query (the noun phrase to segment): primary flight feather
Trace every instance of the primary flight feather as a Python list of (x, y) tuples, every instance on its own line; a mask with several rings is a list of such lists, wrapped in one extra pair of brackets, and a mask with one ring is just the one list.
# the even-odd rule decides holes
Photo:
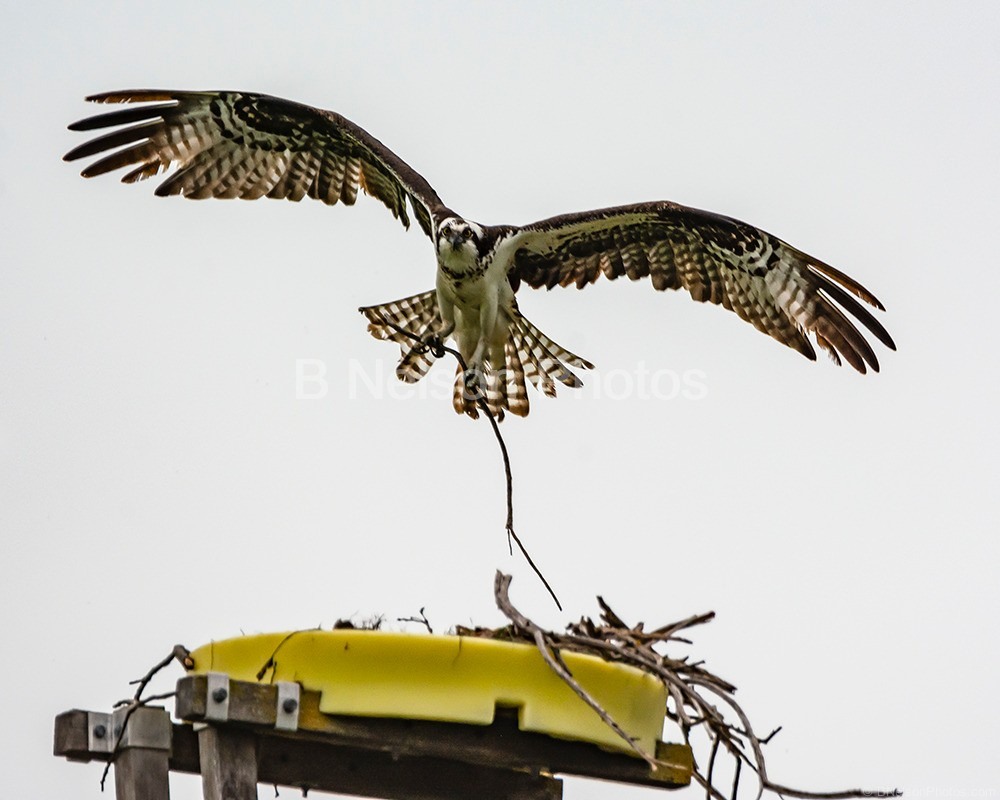
[(856, 280), (754, 226), (724, 216), (662, 201), (562, 215), (523, 226), (486, 226), (465, 219), (447, 207), (427, 181), (377, 139), (339, 114), (265, 95), (231, 91), (126, 90), (93, 95), (88, 100), (129, 106), (70, 124), (72, 131), (112, 130), (69, 151), (65, 160), (101, 156), (81, 172), (86, 178), (129, 167), (122, 180), (131, 183), (177, 167), (156, 189), (157, 195), (256, 199), (266, 197), (296, 201), (308, 196), (330, 205), (355, 203), (359, 189), (379, 200), (408, 229), (411, 212), (436, 249), (436, 289), (411, 297), (362, 309), (374, 337), (398, 342), (402, 352), (396, 376), (411, 383), (424, 376), (440, 350), (426, 344), (454, 340), (470, 371), (456, 378), (453, 404), (458, 412), (477, 416), (476, 398), (481, 390), (492, 413), (502, 418), (505, 409), (523, 417), (529, 410), (525, 378), (547, 395), (554, 395), (557, 381), (569, 386), (582, 385), (570, 367), (587, 369), (593, 365), (556, 344), (519, 313), (514, 295), (520, 287), (586, 286), (601, 277), (648, 278), (657, 290), (684, 288), (697, 301), (722, 305), (770, 336), (815, 361), (811, 338), (839, 364), (842, 358), (861, 373), (880, 368), (875, 354), (857, 322), (889, 349), (896, 348), (886, 329), (859, 300), (884, 311), (882, 304)]

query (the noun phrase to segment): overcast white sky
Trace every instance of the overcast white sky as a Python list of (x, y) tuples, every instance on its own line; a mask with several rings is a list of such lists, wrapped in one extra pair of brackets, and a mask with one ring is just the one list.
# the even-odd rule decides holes
[[(1000, 786), (997, 726), (997, 353), (1000, 6), (993, 3), (843, 2), (488, 4), (197, 2), (158, 3), (17, 3), (0, 11), (0, 326), (0, 504), (4, 795), (16, 798), (98, 797), (98, 770), (51, 758), (52, 717), (70, 707), (106, 709), (169, 648), (249, 632), (326, 625), (345, 615), (411, 616), (423, 605), (435, 626), (502, 623), (490, 593), (495, 568), (514, 572), (513, 600), (550, 627), (595, 611), (600, 592), (625, 616), (658, 623), (714, 608), (719, 619), (698, 633), (693, 653), (735, 683), (758, 727), (786, 726), (768, 749), (773, 778), (806, 788), (903, 787), (910, 797), (982, 797)], [(858, 278), (881, 298), (899, 353), (877, 347), (884, 371), (871, 377), (800, 358), (722, 310), (626, 283), (521, 295), (521, 310), (545, 332), (598, 365), (582, 391), (548, 402), (533, 392), (531, 417), (504, 424), (515, 470), (516, 526), (566, 605), (558, 614), (521, 560), (507, 556), (501, 464), (488, 425), (457, 417), (439, 391), (409, 398), (391, 378), (397, 350), (370, 338), (355, 308), (432, 288), (435, 263), (429, 242), (365, 198), (352, 209), (309, 203), (186, 202), (108, 178), (85, 181), (59, 157), (84, 139), (65, 125), (90, 113), (85, 94), (126, 87), (254, 89), (337, 110), (368, 129), (427, 177), (451, 207), (483, 223), (523, 223), (566, 211), (664, 198), (751, 221)], [(304, 358), (326, 365), (329, 392), (319, 400), (296, 398), (296, 363)], [(566, 798), (637, 798), (649, 791), (568, 780)], [(175, 798), (200, 797), (195, 779), (178, 779)]]

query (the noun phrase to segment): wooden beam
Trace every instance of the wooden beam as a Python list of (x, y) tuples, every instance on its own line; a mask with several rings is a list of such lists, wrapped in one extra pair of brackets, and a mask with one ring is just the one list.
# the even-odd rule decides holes
[[(169, 755), (163, 749), (157, 766), (142, 766), (143, 756), (118, 754), (120, 774), (144, 772), (162, 776), (165, 755), (169, 770), (203, 774), (206, 800), (250, 800), (257, 797), (257, 782), (343, 794), (386, 798), (390, 800), (561, 800), (562, 785), (553, 775), (557, 772), (671, 790), (689, 784), (691, 775), (691, 750), (686, 746), (658, 743), (657, 756), (666, 765), (653, 773), (642, 759), (603, 750), (595, 745), (519, 731), (516, 709), (498, 709), (495, 722), (488, 726), (409, 720), (334, 716), (320, 712), (317, 692), (301, 692), (297, 731), (275, 729), (277, 691), (273, 685), (229, 681), (228, 719), (211, 722), (197, 734), (191, 724), (172, 724), (169, 731)], [(56, 717), (54, 753), (72, 760), (110, 760), (109, 745), (87, 728), (98, 716), (74, 709)], [(204, 676), (189, 676), (179, 681), (174, 714), (189, 721), (205, 721), (207, 681)], [(166, 789), (144, 788), (133, 780), (136, 800), (167, 800)]]
[[(690, 747), (659, 742), (656, 755), (664, 764), (654, 773), (643, 760), (625, 753), (609, 752), (591, 743), (561, 740), (541, 734), (519, 731), (516, 709), (498, 709), (493, 725), (483, 726), (429, 721), (338, 716), (325, 714), (319, 710), (320, 693), (303, 690), (300, 698), (299, 732), (319, 735), (327, 744), (425, 758), (435, 758), (512, 770), (567, 774), (662, 788), (680, 788), (690, 783), (693, 764)], [(277, 689), (272, 685), (230, 680), (228, 722), (273, 728), (276, 718)], [(178, 680), (174, 715), (189, 721), (203, 721), (206, 716), (207, 678), (203, 675), (192, 675)]]
[[(104, 750), (98, 751), (90, 751), (87, 726), (88, 711), (76, 709), (59, 714), (55, 719), (54, 742), (54, 755), (65, 758), (70, 761), (88, 762), (93, 761), (107, 762), (110, 758), (110, 754)], [(200, 766), (197, 739), (191, 726), (184, 724), (173, 724), (171, 736), (171, 748), (168, 762), (170, 770), (196, 774), (200, 774)]]
[[(236, 727), (256, 738), (258, 783), (310, 789), (338, 794), (380, 797), (390, 800), (413, 798), (432, 800), (475, 796), (475, 800), (560, 800), (561, 781), (537, 772), (517, 771), (431, 759), (398, 756), (391, 753), (330, 745), (314, 735), (287, 734)], [(86, 711), (73, 711), (58, 715), (56, 727), (56, 755), (79, 761), (108, 761), (109, 753), (87, 751)], [(200, 774), (199, 732), (190, 724), (173, 724), (170, 771)]]
[(53, 752), (55, 756), (63, 757), (71, 761), (79, 761), (88, 762), (97, 756), (93, 755), (89, 749), (87, 724), (88, 712), (80, 709), (74, 709), (59, 714), (55, 719)]
[(340, 747), (333, 749), (319, 741), (304, 740), (292, 737), (271, 736), (262, 742), (259, 764), (262, 776), (266, 774), (269, 782), (300, 788), (391, 800), (561, 800), (562, 782), (547, 775), (525, 771), (517, 771), (428, 757), (395, 756), (390, 753)]

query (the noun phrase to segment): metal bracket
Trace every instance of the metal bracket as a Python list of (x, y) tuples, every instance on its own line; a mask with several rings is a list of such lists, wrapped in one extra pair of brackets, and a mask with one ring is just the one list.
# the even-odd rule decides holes
[(120, 707), (111, 713), (87, 712), (87, 724), (88, 750), (92, 753), (114, 754), (115, 749), (138, 748), (165, 750), (171, 750), (172, 727), (169, 714), (165, 709), (158, 707), (145, 707), (135, 708), (130, 715), (127, 707)]
[(205, 721), (224, 722), (228, 720), (229, 713), (230, 687), (230, 680), (228, 674), (208, 672), (207, 677), (207, 685), (205, 707)]
[(300, 686), (297, 682), (277, 681), (277, 700), (275, 728), (278, 730), (297, 731), (300, 705)]
[(112, 714), (87, 711), (87, 723), (88, 751), (92, 753), (112, 753), (117, 736), (114, 731), (112, 721)]

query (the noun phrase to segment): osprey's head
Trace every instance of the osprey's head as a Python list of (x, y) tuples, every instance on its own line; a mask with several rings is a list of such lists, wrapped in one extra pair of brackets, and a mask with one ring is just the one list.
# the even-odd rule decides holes
[(479, 254), (479, 247), (483, 237), (484, 230), (476, 224), (456, 217), (449, 217), (442, 222), (438, 228), (436, 244), (438, 254), (441, 259), (449, 262), (477, 258)]

